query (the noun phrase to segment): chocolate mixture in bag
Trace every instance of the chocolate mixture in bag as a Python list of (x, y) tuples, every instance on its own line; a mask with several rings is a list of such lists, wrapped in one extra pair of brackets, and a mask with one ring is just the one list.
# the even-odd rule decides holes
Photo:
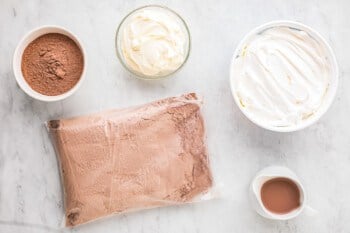
[(93, 115), (63, 120), (49, 121), (48, 126), (58, 153), (61, 167), (65, 193), (66, 225), (73, 226), (115, 213), (127, 211), (188, 202), (192, 201), (194, 197), (207, 192), (212, 185), (212, 177), (208, 161), (208, 157), (204, 141), (204, 125), (200, 110), (200, 103), (195, 94), (188, 94), (180, 97), (169, 98), (138, 107), (119, 110), (113, 110)]

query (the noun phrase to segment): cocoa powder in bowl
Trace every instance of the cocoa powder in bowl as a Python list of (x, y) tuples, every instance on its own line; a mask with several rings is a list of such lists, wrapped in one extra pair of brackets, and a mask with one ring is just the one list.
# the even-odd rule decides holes
[(81, 50), (78, 46), (72, 39), (65, 35), (57, 33), (48, 33), (37, 38), (28, 45), (24, 51), (22, 56), (21, 69), (25, 80), (32, 89), (44, 95), (51, 96), (57, 96), (65, 93), (75, 86), (78, 82), (82, 74), (84, 66), (84, 58)]

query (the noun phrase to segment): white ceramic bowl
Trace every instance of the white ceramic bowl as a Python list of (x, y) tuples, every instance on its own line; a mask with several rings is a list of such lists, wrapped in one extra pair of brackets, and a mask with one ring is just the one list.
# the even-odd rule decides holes
[[(85, 54), (86, 54), (81, 42), (79, 40), (73, 33), (62, 27), (50, 25), (46, 25), (35, 29), (26, 34), (19, 43), (15, 51), (13, 59), (13, 71), (17, 82), (21, 89), (27, 94), (33, 98), (39, 100), (49, 102), (62, 100), (70, 96), (79, 89), (85, 77), (85, 73), (87, 64)], [(24, 78), (21, 69), (22, 56), (25, 49), (32, 41), (41, 36), (50, 33), (59, 33), (67, 36), (73, 40), (77, 44), (81, 51), (83, 56), (84, 61), (84, 65), (82, 73), (80, 78), (76, 85), (68, 91), (60, 95), (52, 96), (47, 96), (40, 93), (32, 89), (28, 84)]]
[[(237, 105), (244, 115), (250, 120), (257, 125), (261, 127), (272, 131), (279, 132), (290, 132), (300, 130), (313, 124), (319, 120), (326, 112), (329, 108), (333, 101), (335, 97), (338, 84), (338, 67), (336, 59), (333, 51), (325, 39), (316, 31), (308, 26), (297, 22), (291, 21), (282, 21), (273, 21), (262, 25), (254, 29), (247, 34), (242, 40), (237, 47), (233, 55), (230, 68), (230, 84), (232, 93), (235, 101)], [(245, 109), (243, 109), (237, 96), (235, 93), (235, 88), (233, 80), (235, 79), (233, 70), (233, 66), (235, 58), (240, 54), (241, 50), (246, 42), (253, 36), (271, 27), (275, 27), (278, 26), (286, 26), (295, 28), (300, 29), (308, 33), (318, 41), (324, 44), (324, 45), (327, 50), (330, 64), (332, 72), (330, 80), (330, 85), (324, 100), (321, 106), (318, 110), (313, 116), (297, 125), (286, 127), (280, 127), (272, 126), (264, 122), (258, 121), (252, 116), (246, 113)]]

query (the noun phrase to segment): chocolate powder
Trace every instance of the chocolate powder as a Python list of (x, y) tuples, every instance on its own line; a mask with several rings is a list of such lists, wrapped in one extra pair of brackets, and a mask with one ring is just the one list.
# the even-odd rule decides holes
[(77, 84), (82, 74), (84, 63), (82, 52), (76, 43), (70, 38), (62, 34), (54, 33), (50, 33), (39, 37), (30, 43), (23, 52), (21, 68), (23, 75), (26, 81), (32, 89), (44, 95), (50, 96), (54, 96), (62, 94), (68, 91)]
[(180, 97), (169, 98), (141, 106), (119, 110), (113, 110), (88, 116), (62, 120), (50, 121), (48, 125), (56, 147), (61, 167), (65, 193), (66, 225), (73, 226), (115, 213), (175, 204), (190, 202), (199, 195), (207, 192), (212, 185), (212, 179), (207, 152), (204, 141), (204, 123), (200, 111), (200, 103), (195, 94), (188, 94)]

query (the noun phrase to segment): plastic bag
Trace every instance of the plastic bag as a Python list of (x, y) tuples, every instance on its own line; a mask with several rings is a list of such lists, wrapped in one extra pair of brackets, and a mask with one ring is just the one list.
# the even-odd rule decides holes
[(203, 119), (200, 112), (201, 101), (192, 93), (157, 101), (141, 106), (118, 110), (112, 110), (87, 116), (61, 120), (52, 120), (46, 124), (52, 139), (60, 165), (64, 191), (64, 195), (66, 226), (74, 226), (117, 213), (204, 200), (213, 198), (211, 193), (213, 182), (205, 142), (205, 133)]

